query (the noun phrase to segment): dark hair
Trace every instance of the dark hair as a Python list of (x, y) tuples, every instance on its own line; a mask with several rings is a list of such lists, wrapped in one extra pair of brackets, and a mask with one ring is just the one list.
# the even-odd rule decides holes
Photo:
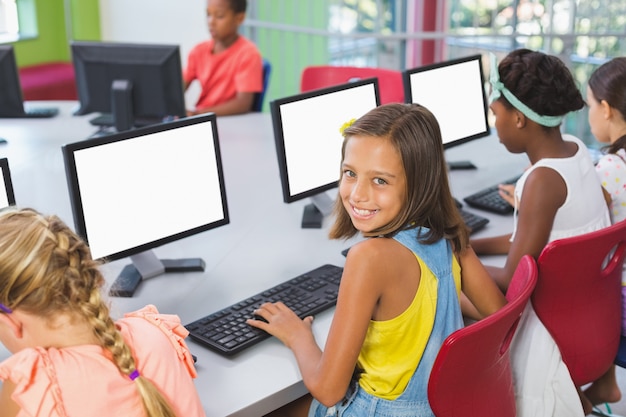
[(247, 8), (247, 0), (229, 0), (231, 10), (235, 13), (245, 13)]
[[(344, 130), (345, 137), (342, 149), (342, 163), (344, 159), (346, 144), (355, 135), (374, 137), (390, 141), (400, 154), (406, 176), (407, 196), (406, 206), (402, 208), (397, 218), (386, 225), (365, 235), (391, 237), (403, 229), (424, 226), (430, 230), (422, 236), (425, 243), (433, 243), (442, 238), (451, 240), (456, 251), (462, 252), (468, 245), (468, 230), (455, 204), (450, 191), (440, 129), (437, 121), (429, 110), (417, 104), (403, 104), (395, 103), (380, 106), (370, 111)], [(339, 197), (335, 205), (336, 220), (329, 234), (332, 239), (349, 238), (357, 233)]]
[[(617, 57), (603, 64), (595, 70), (589, 78), (588, 85), (597, 101), (606, 101), (608, 105), (618, 111), (626, 121), (626, 57)], [(606, 147), (609, 153), (615, 153), (620, 149), (626, 149), (626, 136), (622, 136), (617, 140)]]
[[(510, 52), (499, 64), (498, 69), (501, 80), (506, 88), (523, 103), (540, 115), (553, 116), (561, 116), (573, 111), (582, 109), (585, 104), (580, 91), (571, 73), (564, 63), (558, 57), (539, 52), (526, 49), (520, 49)], [(499, 98), (508, 109), (513, 107), (503, 95)]]

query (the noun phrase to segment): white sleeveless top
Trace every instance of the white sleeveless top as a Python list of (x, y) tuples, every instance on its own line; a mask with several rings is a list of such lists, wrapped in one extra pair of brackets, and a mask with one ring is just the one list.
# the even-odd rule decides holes
[[(562, 359), (560, 352), (553, 339), (536, 315), (531, 303), (528, 303), (511, 344), (510, 351), (515, 390), (518, 417), (585, 417), (575, 386)], [(540, 160), (524, 173), (516, 183), (516, 202), (521, 200), (524, 183), (530, 172), (538, 167), (549, 167), (558, 172), (565, 181), (567, 188), (567, 196), (565, 202), (557, 211), (549, 240), (573, 236), (603, 228), (610, 224), (610, 216), (593, 163), (584, 144), (577, 138), (570, 135), (563, 135), (564, 140), (574, 142), (578, 145), (578, 152), (570, 158), (550, 158)], [(514, 227), (517, 228), (517, 206), (515, 212)]]
[[(516, 201), (521, 201), (525, 182), (528, 176), (535, 169), (539, 167), (549, 167), (561, 175), (567, 187), (567, 194), (565, 202), (557, 211), (550, 236), (549, 241), (578, 235), (596, 230), (610, 225), (610, 217), (599, 180), (587, 149), (581, 140), (571, 135), (564, 134), (563, 139), (577, 144), (579, 149), (574, 156), (567, 158), (546, 158), (540, 160), (523, 173), (517, 182), (515, 189)], [(517, 227), (517, 212), (518, 208), (516, 203), (514, 217), (513, 240)]]

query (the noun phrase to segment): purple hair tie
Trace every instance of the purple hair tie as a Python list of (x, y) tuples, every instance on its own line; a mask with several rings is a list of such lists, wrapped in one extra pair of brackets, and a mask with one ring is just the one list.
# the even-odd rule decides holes
[(128, 375), (129, 379), (133, 381), (138, 377), (140, 376), (140, 374), (138, 370), (135, 370)]
[(13, 311), (9, 308), (4, 305), (5, 304), (0, 303), (0, 310), (8, 314), (11, 314)]

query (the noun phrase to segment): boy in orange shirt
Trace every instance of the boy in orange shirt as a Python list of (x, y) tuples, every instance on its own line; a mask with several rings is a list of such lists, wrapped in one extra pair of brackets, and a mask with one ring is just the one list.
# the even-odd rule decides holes
[(238, 33), (239, 26), (244, 21), (247, 5), (247, 0), (207, 0), (207, 20), (211, 38), (195, 46), (189, 54), (187, 66), (183, 75), (186, 90), (194, 79), (200, 82), (202, 89), (194, 110), (187, 111), (189, 115), (213, 112), (218, 115), (229, 115), (245, 113), (251, 111), (255, 94), (262, 91), (262, 57), (256, 46), (250, 41)]

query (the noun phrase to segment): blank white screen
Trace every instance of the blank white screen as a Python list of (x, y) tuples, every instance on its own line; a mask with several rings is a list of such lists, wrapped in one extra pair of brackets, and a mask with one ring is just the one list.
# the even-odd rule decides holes
[(93, 257), (100, 258), (220, 220), (225, 218), (222, 201), (211, 123), (205, 122), (76, 151), (74, 155), (88, 241)]
[(444, 144), (485, 132), (488, 128), (485, 115), (484, 93), (481, 75), (480, 61), (472, 60), (452, 65), (434, 68), (410, 74), (410, 86), (412, 102), (423, 105), (433, 113), (439, 123)]
[(338, 181), (340, 172), (341, 152), (343, 137), (340, 132), (340, 126), (352, 119), (357, 119), (377, 106), (376, 95), (374, 83), (363, 85), (280, 105), (285, 153), (290, 192), (292, 196)]
[(4, 173), (0, 168), (0, 208), (5, 208), (9, 206), (9, 202), (5, 183)]

